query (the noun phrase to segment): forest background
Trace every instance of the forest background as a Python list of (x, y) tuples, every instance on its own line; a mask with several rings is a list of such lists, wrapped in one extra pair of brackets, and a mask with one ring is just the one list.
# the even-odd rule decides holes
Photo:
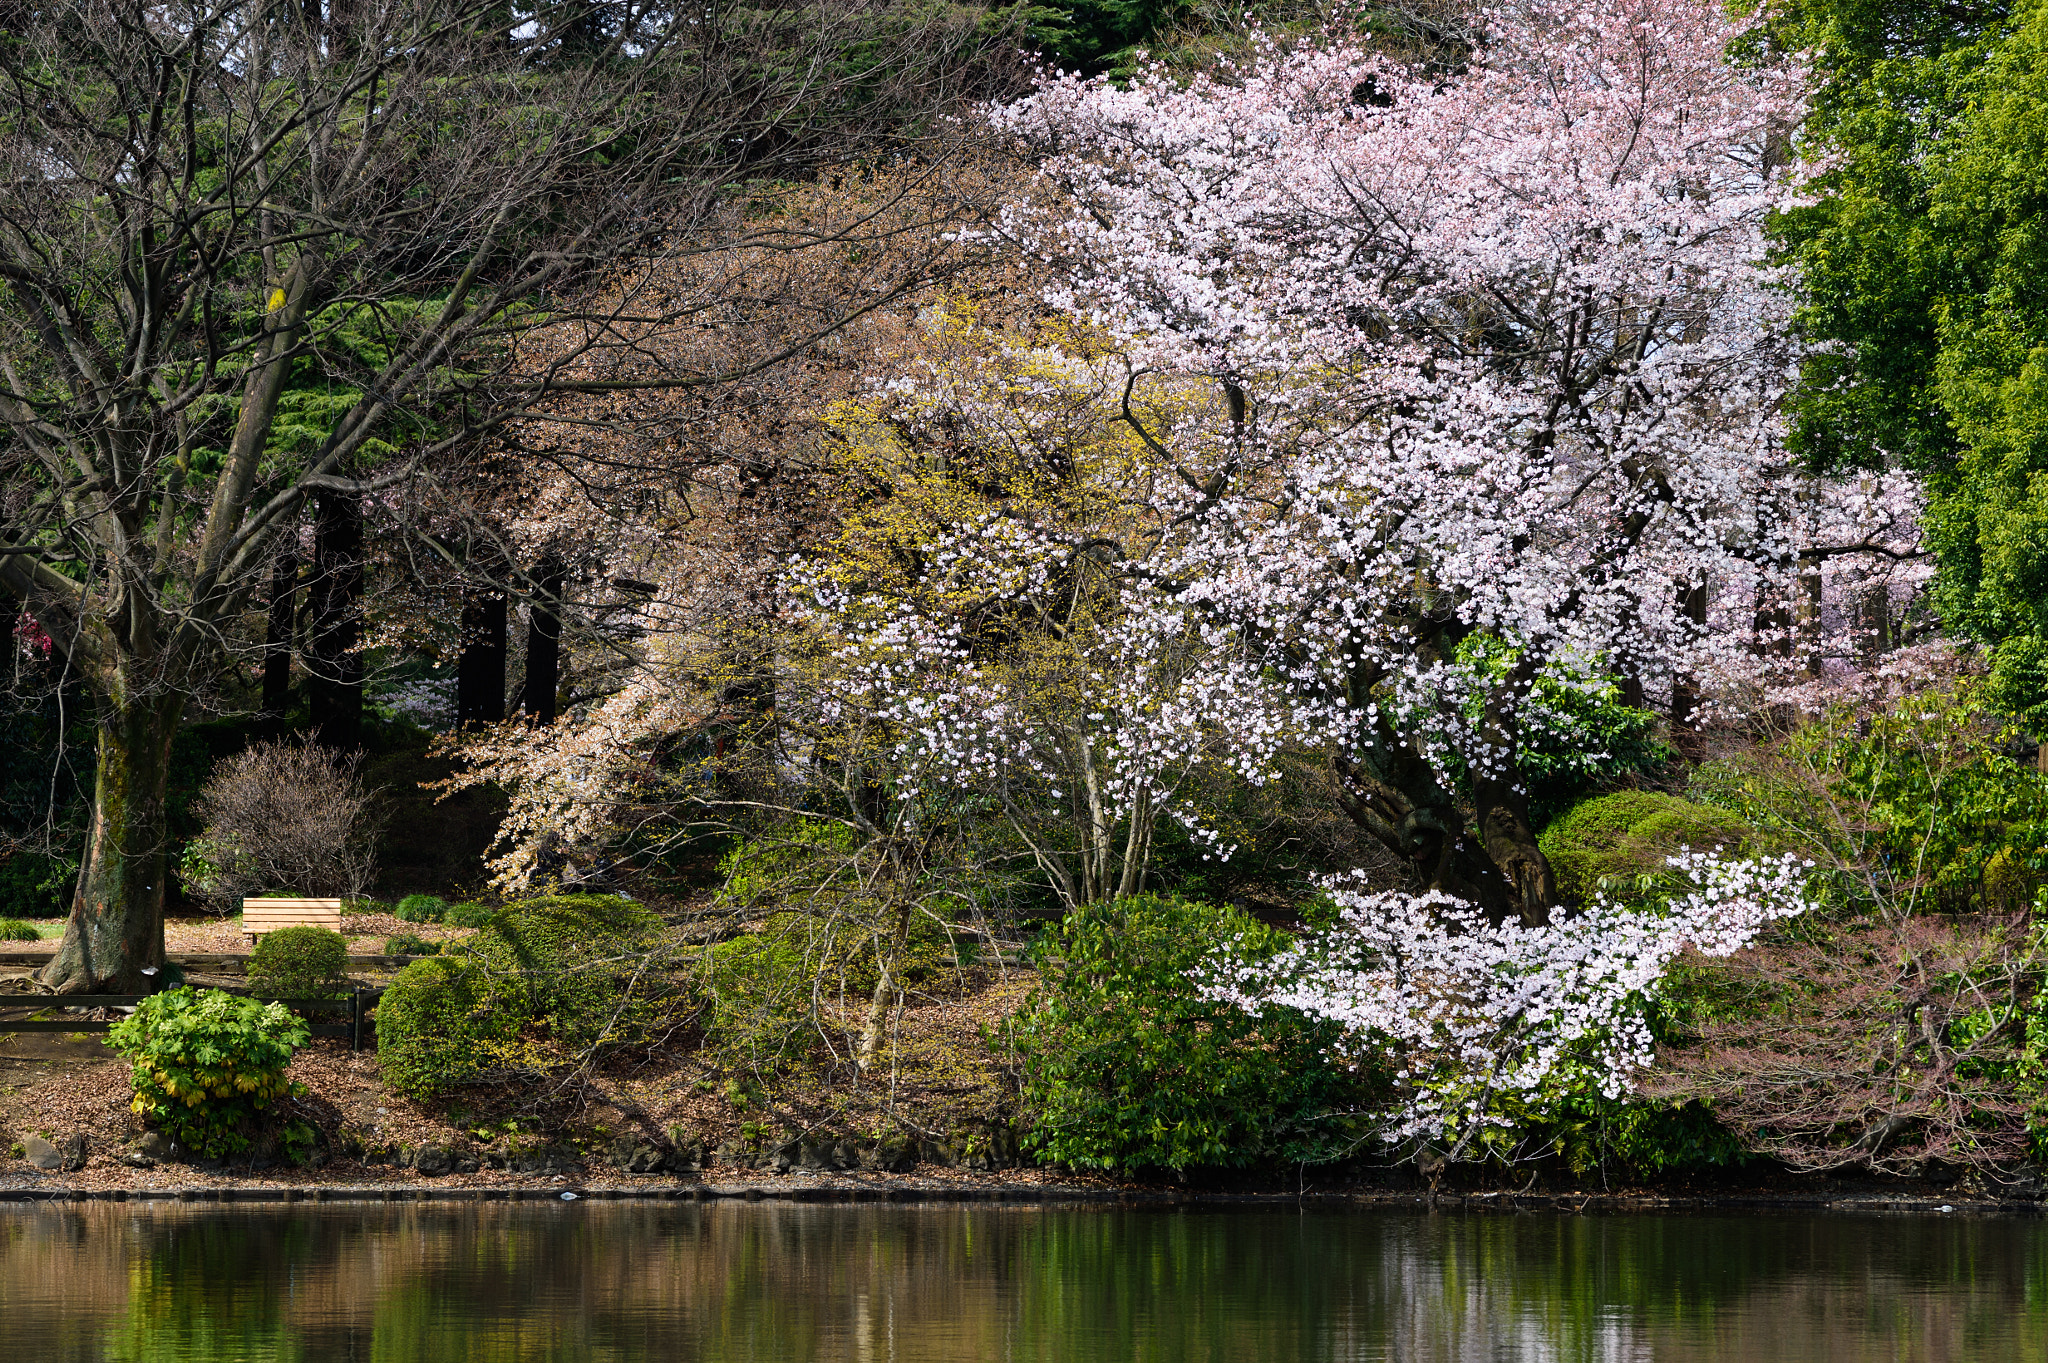
[(44, 988), (130, 990), (166, 968), (165, 921), (235, 912), (244, 893), (334, 894), (421, 925), (379, 1025), (383, 1083), (473, 1132), (586, 1130), (630, 1105), (666, 1160), (757, 1159), (842, 1136), (872, 1160), (940, 1146), (1132, 1171), (1333, 1162), (1634, 1175), (1845, 1168), (2030, 1183), (2048, 1148), (2048, 993), (2037, 899), (2048, 882), (2044, 238), (2048, 6), (1791, 3), (1740, 13), (1683, 0), (1605, 6), (950, 6), (839, 0), (685, 14), (638, 4), (107, 4), (8, 8), (0, 229), (0, 571), (11, 646), (0, 770), (0, 915), (60, 940)]

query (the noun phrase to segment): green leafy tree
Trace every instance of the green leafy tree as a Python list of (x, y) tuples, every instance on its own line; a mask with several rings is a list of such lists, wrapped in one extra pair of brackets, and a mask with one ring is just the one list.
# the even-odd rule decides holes
[(1815, 204), (1786, 215), (1779, 227), (1784, 250), (1803, 272), (1805, 330), (1821, 346), (1808, 359), (1796, 410), (1795, 449), (1818, 466), (1904, 463), (1925, 475), (1928, 494), (1926, 537), (1941, 566), (1936, 600), (1947, 623), (1996, 646), (1994, 670), (2002, 703), (2038, 718), (2048, 703), (2048, 3), (1946, 5), (1927, 0), (1795, 0), (1780, 17), (1786, 40), (1816, 47), (1821, 75), (1806, 135), (1810, 154), (1830, 157)]

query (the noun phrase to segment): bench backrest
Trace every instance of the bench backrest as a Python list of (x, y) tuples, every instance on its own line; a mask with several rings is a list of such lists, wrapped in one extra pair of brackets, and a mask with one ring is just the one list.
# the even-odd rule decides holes
[(341, 924), (342, 902), (339, 898), (278, 898), (256, 899), (243, 899), (243, 930), (245, 935), (253, 937), (280, 928), (304, 925), (320, 926), (339, 931)]

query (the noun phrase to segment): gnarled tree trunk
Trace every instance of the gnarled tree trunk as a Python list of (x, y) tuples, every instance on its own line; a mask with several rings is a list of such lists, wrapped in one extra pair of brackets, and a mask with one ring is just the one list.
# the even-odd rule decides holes
[(151, 978), (144, 969), (161, 970), (165, 959), (163, 914), (168, 866), (169, 835), (166, 794), (171, 747), (182, 715), (185, 697), (174, 687), (134, 696), (116, 685), (113, 698), (101, 701), (93, 819), (65, 932), (57, 954), (36, 978), (63, 993), (138, 993), (150, 988)]

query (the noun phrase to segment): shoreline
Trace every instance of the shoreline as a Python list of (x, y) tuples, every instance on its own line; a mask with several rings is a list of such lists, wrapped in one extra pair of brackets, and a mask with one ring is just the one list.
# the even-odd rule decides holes
[(1672, 1194), (1649, 1192), (1451, 1192), (1379, 1189), (1244, 1191), (1142, 1187), (1116, 1188), (1003, 1180), (972, 1184), (903, 1179), (778, 1181), (678, 1181), (649, 1185), (611, 1183), (439, 1185), (432, 1183), (210, 1183), (155, 1187), (80, 1187), (56, 1182), (0, 1186), (0, 1203), (146, 1202), (229, 1205), (387, 1204), (763, 1202), (834, 1205), (959, 1205), (1145, 1208), (1306, 1207), (1321, 1210), (1413, 1209), (1439, 1211), (1668, 1214), (1705, 1212), (1780, 1211), (2028, 1218), (2048, 1217), (2048, 1204), (2019, 1198), (1878, 1192)]

